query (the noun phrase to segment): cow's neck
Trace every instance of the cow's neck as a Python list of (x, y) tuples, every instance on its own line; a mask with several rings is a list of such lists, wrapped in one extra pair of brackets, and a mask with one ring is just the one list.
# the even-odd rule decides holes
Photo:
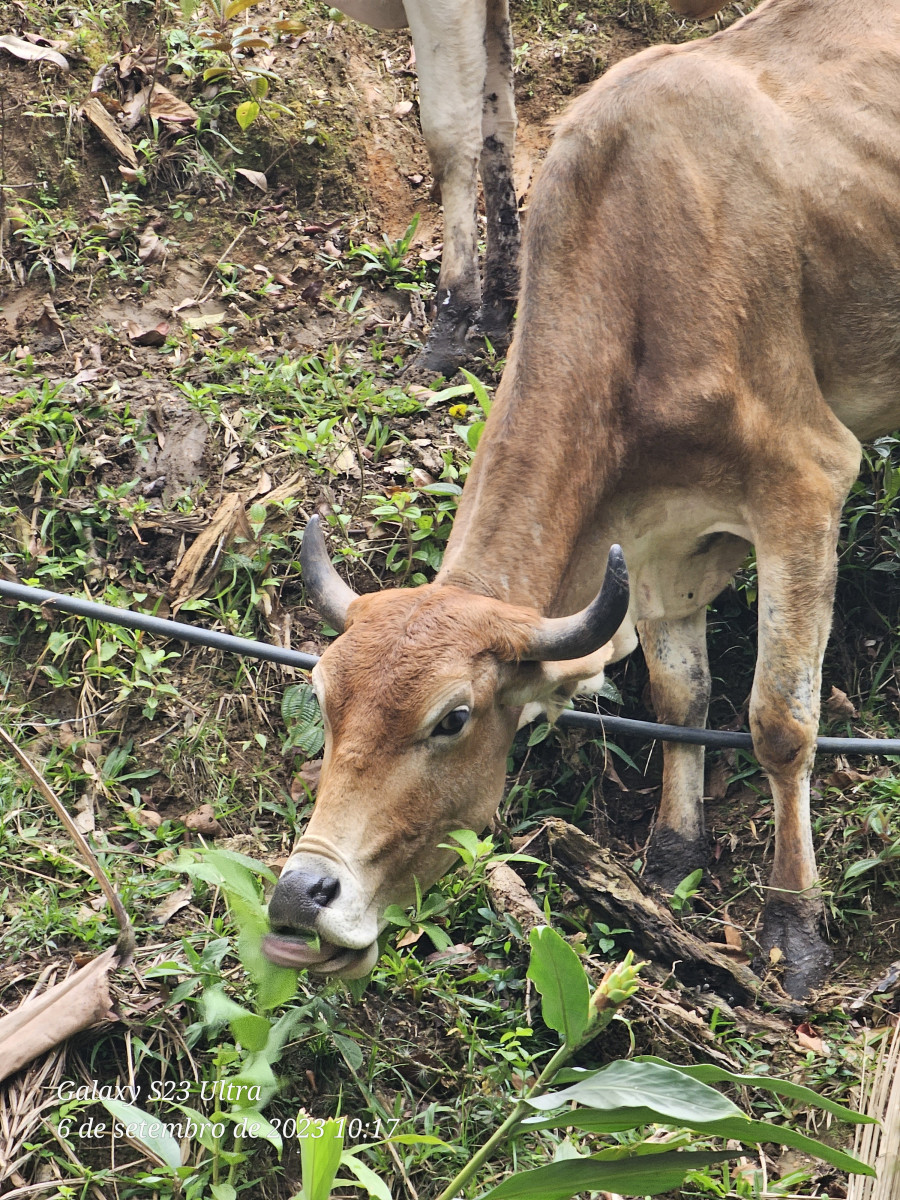
[(569, 412), (555, 411), (552, 427), (548, 427), (546, 393), (529, 389), (528, 397), (516, 392), (514, 381), (501, 388), (468, 478), (437, 582), (462, 586), (512, 603), (537, 608), (540, 612), (554, 616), (590, 599), (596, 590), (599, 565), (589, 560), (595, 552), (590, 532), (603, 497), (605, 464), (598, 451), (603, 442), (584, 418), (591, 406), (574, 398)]

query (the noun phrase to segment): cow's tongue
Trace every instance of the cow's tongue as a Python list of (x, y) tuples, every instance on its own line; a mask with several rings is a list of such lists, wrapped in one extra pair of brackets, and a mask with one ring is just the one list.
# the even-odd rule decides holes
[(275, 965), (300, 969), (308, 969), (316, 973), (327, 975), (345, 971), (347, 967), (358, 963), (369, 954), (372, 948), (354, 949), (338, 946), (325, 942), (318, 948), (299, 937), (285, 936), (270, 933), (263, 938), (262, 949), (267, 959)]
[(300, 969), (324, 962), (335, 955), (336, 948), (326, 942), (319, 947), (312, 943), (306, 942), (301, 937), (283, 936), (270, 933), (265, 936), (262, 943), (263, 954), (275, 965)]

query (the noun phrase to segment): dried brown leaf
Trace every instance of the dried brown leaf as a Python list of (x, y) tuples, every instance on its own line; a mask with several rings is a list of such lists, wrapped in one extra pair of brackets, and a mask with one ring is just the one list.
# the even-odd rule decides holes
[(152, 227), (148, 225), (140, 234), (139, 239), (138, 257), (141, 262), (148, 264), (166, 261), (167, 251), (165, 244)]
[(109, 993), (109, 975), (118, 962), (115, 946), (110, 948), (62, 982), (52, 987), (36, 998), (27, 1000), (12, 1012), (0, 1019), (0, 1080), (7, 1078), (32, 1059), (48, 1051), (75, 1033), (104, 1020), (115, 1020)]
[(830, 1049), (827, 1043), (819, 1036), (807, 1021), (796, 1027), (795, 1034), (798, 1044), (805, 1050), (809, 1050), (818, 1055), (825, 1057), (830, 1056)]
[(123, 327), (133, 345), (144, 346), (160, 346), (164, 344), (169, 331), (169, 326), (167, 322), (163, 321), (152, 327), (139, 325), (136, 321), (129, 319), (123, 322)]
[(68, 60), (60, 53), (46, 46), (36, 45), (27, 40), (8, 33), (8, 35), (0, 36), (0, 50), (4, 50), (23, 60), (35, 62), (48, 62), (66, 71), (70, 70)]
[(216, 570), (222, 550), (229, 545), (238, 534), (250, 540), (252, 535), (245, 513), (243, 496), (239, 493), (233, 493), (225, 497), (207, 527), (198, 536), (184, 554), (172, 578), (169, 591), (173, 613), (189, 599), (196, 599), (204, 594)]
[(268, 190), (268, 180), (263, 172), (253, 170), (245, 168), (236, 168), (235, 173), (244, 177), (252, 184), (260, 190), (264, 192)]
[(851, 720), (858, 717), (858, 712), (848, 697), (846, 693), (832, 685), (830, 697), (824, 702), (824, 707), (829, 716), (834, 719)]
[(150, 114), (153, 118), (169, 122), (184, 124), (195, 124), (199, 118), (195, 110), (168, 89), (157, 83), (153, 88), (149, 101), (149, 108)]
[(179, 888), (166, 897), (162, 902), (151, 910), (151, 920), (161, 925), (165, 924), (182, 909), (190, 904), (192, 897), (192, 886), (189, 884)]

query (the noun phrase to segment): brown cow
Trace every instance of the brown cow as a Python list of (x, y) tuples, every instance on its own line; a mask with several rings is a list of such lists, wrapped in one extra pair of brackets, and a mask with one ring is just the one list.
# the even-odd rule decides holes
[[(512, 170), (516, 121), (513, 80), (513, 42), (509, 18), (509, 0), (339, 0), (338, 7), (351, 17), (379, 29), (410, 28), (416, 55), (421, 125), (444, 207), (444, 245), (436, 298), (436, 318), (418, 362), (432, 372), (452, 373), (472, 350), (467, 338), (473, 331), (505, 345), (518, 285), (519, 222)], [(485, 281), (483, 298), (478, 269), (477, 179), (480, 172), (483, 185), (486, 221)], [(715, 12), (725, 0), (671, 0), (671, 7), (682, 15), (699, 18)]]
[[(369, 967), (384, 905), (408, 898), (414, 876), (426, 887), (454, 858), (437, 846), (454, 826), (483, 827), (501, 796), (505, 759), (521, 705), (575, 684), (641, 637), (659, 720), (676, 724), (704, 723), (710, 686), (705, 644), (705, 609), (754, 545), (759, 569), (758, 657), (749, 713), (755, 750), (771, 781), (776, 824), (775, 857), (759, 943), (785, 954), (787, 989), (800, 996), (823, 977), (829, 957), (818, 930), (821, 911), (809, 815), (809, 779), (818, 720), (822, 657), (830, 628), (839, 513), (860, 464), (860, 443), (900, 424), (900, 1), (768, 0), (751, 15), (704, 42), (651, 49), (618, 65), (576, 102), (560, 125), (530, 206), (518, 323), (507, 367), (463, 496), (442, 569), (432, 586), (354, 598), (322, 555), (309, 569), (313, 595), (344, 634), (325, 653), (314, 677), (329, 729), (316, 811), (273, 895), (269, 957), (328, 973)], [(661, 809), (648, 851), (648, 874), (670, 886), (704, 861), (703, 752), (693, 745), (666, 746)], [(611, 646), (579, 642), (585, 662), (533, 661), (532, 633), (542, 614), (570, 613), (594, 595), (612, 541), (622, 544), (631, 579), (630, 615)], [(293, 935), (302, 926), (319, 931), (323, 949), (305, 952)]]

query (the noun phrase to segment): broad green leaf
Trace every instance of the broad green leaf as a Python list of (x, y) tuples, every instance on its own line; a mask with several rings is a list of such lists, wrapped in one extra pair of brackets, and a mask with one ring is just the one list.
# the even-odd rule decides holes
[(853, 1123), (876, 1123), (876, 1118), (852, 1110), (819, 1095), (810, 1089), (799, 1084), (765, 1075), (750, 1075), (733, 1073), (711, 1064), (703, 1064), (692, 1066), (676, 1066), (654, 1056), (639, 1056), (635, 1062), (662, 1065), (704, 1083), (730, 1082), (743, 1086), (757, 1088), (796, 1100), (804, 1105), (817, 1107), (843, 1120)]
[(112, 1099), (102, 1099), (101, 1102), (115, 1119), (123, 1124), (127, 1139), (143, 1148), (153, 1160), (174, 1170), (182, 1166), (181, 1150), (178, 1141), (165, 1129), (166, 1121), (158, 1115), (153, 1115), (132, 1105)]
[(791, 1147), (826, 1162), (840, 1170), (861, 1175), (875, 1176), (875, 1170), (852, 1155), (813, 1139), (789, 1127), (775, 1125), (768, 1122), (737, 1120), (732, 1119), (705, 1125), (698, 1123), (691, 1127), (698, 1132), (754, 1143), (773, 1143)]
[(320, 708), (314, 690), (309, 683), (304, 682), (287, 688), (282, 699), (281, 713), (290, 733), (284, 750), (300, 749), (306, 758), (315, 758), (324, 744), (324, 724)]
[(235, 114), (238, 124), (242, 131), (246, 131), (253, 123), (257, 118), (259, 114), (259, 104), (255, 101), (246, 101), (238, 105)]
[(590, 986), (583, 966), (578, 956), (555, 930), (545, 926), (534, 929), (530, 934), (531, 958), (527, 974), (542, 996), (542, 1014), (545, 1024), (559, 1033), (567, 1044), (578, 1044), (590, 1023)]
[(239, 1018), (253, 1015), (250, 1011), (229, 998), (220, 985), (204, 990), (202, 997), (203, 1023), (208, 1026), (219, 1026)]
[(270, 1064), (267, 1053), (263, 1052), (255, 1052), (248, 1055), (240, 1065), (239, 1073), (227, 1081), (239, 1090), (240, 1099), (237, 1103), (243, 1107), (248, 1107), (252, 1104), (259, 1108), (263, 1107), (278, 1090), (278, 1081)]
[(788, 1146), (820, 1159), (843, 1171), (861, 1174), (874, 1174), (871, 1169), (849, 1154), (813, 1139), (789, 1127), (753, 1120), (743, 1115), (705, 1122), (682, 1117), (676, 1123), (670, 1120), (662, 1121), (652, 1109), (634, 1107), (607, 1112), (596, 1109), (580, 1108), (569, 1110), (550, 1118), (536, 1120), (530, 1119), (523, 1122), (523, 1130), (537, 1130), (555, 1128), (573, 1128), (588, 1132), (607, 1134), (621, 1132), (649, 1124), (675, 1124), (684, 1129), (710, 1137), (738, 1140), (746, 1144), (770, 1143)]
[(746, 1119), (739, 1108), (717, 1091), (667, 1065), (619, 1060), (562, 1090), (530, 1099), (528, 1103), (541, 1110), (559, 1107), (573, 1101), (587, 1107), (598, 1109), (602, 1116), (628, 1118), (631, 1110), (639, 1109), (641, 1116), (638, 1123), (647, 1123), (646, 1113), (654, 1114), (648, 1119), (665, 1123), (710, 1122), (733, 1117)]
[(255, 4), (259, 0), (232, 0), (226, 5), (224, 15), (227, 20), (231, 18)]
[[(254, 871), (259, 872), (259, 865), (251, 859), (236, 855), (231, 852), (214, 849), (206, 849), (203, 853), (204, 859), (218, 870), (223, 880), (223, 889), (230, 900), (233, 895), (239, 897), (248, 903), (262, 908), (259, 888), (254, 877)], [(274, 883), (274, 876), (269, 872), (269, 879)], [(248, 869), (247, 862), (253, 865)]]
[(305, 1200), (329, 1200), (334, 1179), (340, 1164), (343, 1145), (343, 1136), (341, 1124), (330, 1118), (324, 1122), (322, 1135), (317, 1137), (305, 1136), (299, 1139), (300, 1143), (302, 1175), (302, 1192)]
[[(547, 1118), (528, 1118), (523, 1121), (522, 1130), (532, 1131), (575, 1128), (590, 1132), (609, 1134), (622, 1132), (653, 1124), (675, 1124), (687, 1128), (694, 1128), (685, 1117), (677, 1120), (670, 1118), (663, 1118), (654, 1109), (635, 1105), (635, 1106), (616, 1107), (605, 1110), (591, 1107), (568, 1109)], [(750, 1125), (750, 1118), (744, 1118), (746, 1125)]]
[(221, 874), (215, 866), (207, 862), (194, 860), (184, 854), (164, 869), (186, 874), (192, 879), (198, 879), (210, 884), (215, 887), (223, 887), (225, 882)]
[[(350, 1170), (356, 1177), (356, 1181), (345, 1181), (352, 1186), (360, 1186), (371, 1196), (379, 1200), (392, 1200), (391, 1192), (386, 1183), (369, 1167), (350, 1152), (344, 1152), (341, 1158), (341, 1166)], [(337, 1183), (344, 1182), (338, 1178)]]
[(860, 860), (852, 864), (845, 869), (844, 874), (844, 879), (853, 879), (881, 865), (882, 861), (880, 858), (869, 858), (871, 859)]
[(452, 938), (440, 927), (430, 922), (423, 921), (420, 923), (422, 929), (428, 936), (434, 946), (436, 952), (442, 952), (447, 950), (454, 944)]
[(293, 1035), (298, 1025), (309, 1021), (309, 1012), (307, 1007), (293, 1007), (282, 1014), (273, 1026), (265, 1049), (264, 1056), (270, 1064), (276, 1062), (281, 1055), (285, 1042)]
[(467, 427), (465, 434), (465, 439), (470, 449), (476, 451), (485, 426), (485, 421), (476, 421)]
[(225, 1118), (230, 1120), (236, 1125), (236, 1130), (242, 1137), (261, 1138), (270, 1142), (275, 1148), (280, 1159), (283, 1146), (283, 1140), (277, 1129), (256, 1109), (241, 1109), (230, 1113), (222, 1114)]
[(277, 877), (270, 867), (249, 856), (236, 851), (216, 848), (205, 850), (205, 856), (215, 862), (220, 863), (224, 860), (244, 868), (253, 875), (260, 875), (273, 884), (277, 881)]
[(230, 1021), (230, 1028), (235, 1038), (245, 1050), (254, 1051), (262, 1051), (266, 1046), (271, 1029), (271, 1023), (266, 1018), (253, 1013), (248, 1013)]
[(464, 368), (460, 368), (461, 372), (471, 387), (474, 396), (476, 400), (481, 407), (486, 418), (489, 414), (491, 409), (492, 401), (484, 383), (475, 375)]
[[(461, 829), (450, 833), (449, 837), (459, 845), (467, 853), (463, 857), (467, 865), (471, 865), (477, 858), (481, 844), (481, 840), (473, 830)], [(459, 848), (450, 846), (450, 848), (455, 849), (460, 852)]]
[(689, 1171), (737, 1157), (738, 1152), (695, 1152), (681, 1151), (610, 1161), (599, 1161), (595, 1158), (563, 1161), (532, 1170), (515, 1174), (483, 1195), (480, 1200), (565, 1200), (581, 1192), (605, 1190), (643, 1196), (655, 1195), (680, 1187)]
[(370, 1143), (358, 1143), (354, 1145), (354, 1154), (390, 1143), (412, 1146), (417, 1145), (426, 1145), (437, 1146), (455, 1153), (464, 1153), (460, 1147), (451, 1145), (432, 1135), (398, 1134)]
[(420, 489), (423, 493), (435, 495), (451, 496), (460, 495), (462, 490), (459, 485), (449, 482), (436, 482), (424, 486)]
[(236, 1200), (237, 1194), (236, 1189), (229, 1183), (224, 1182), (220, 1183), (210, 1183), (210, 1190), (214, 1200)]
[(336, 1047), (352, 1071), (358, 1071), (363, 1067), (364, 1057), (361, 1049), (356, 1041), (349, 1037), (336, 1031), (332, 1031), (332, 1038)]
[(182, 1135), (194, 1138), (207, 1150), (211, 1153), (217, 1153), (220, 1148), (219, 1141), (213, 1133), (211, 1128), (212, 1122), (210, 1117), (189, 1106), (175, 1103), (174, 1107), (186, 1115), (195, 1127), (191, 1129), (187, 1122), (180, 1122)]
[(226, 893), (231, 914), (239, 930), (237, 942), (238, 955), (244, 968), (257, 986), (257, 1003), (261, 1009), (268, 1011), (290, 1000), (296, 993), (298, 973), (296, 969), (273, 965), (262, 952), (262, 940), (269, 928), (265, 910), (257, 899), (248, 902), (245, 897), (234, 893)]

